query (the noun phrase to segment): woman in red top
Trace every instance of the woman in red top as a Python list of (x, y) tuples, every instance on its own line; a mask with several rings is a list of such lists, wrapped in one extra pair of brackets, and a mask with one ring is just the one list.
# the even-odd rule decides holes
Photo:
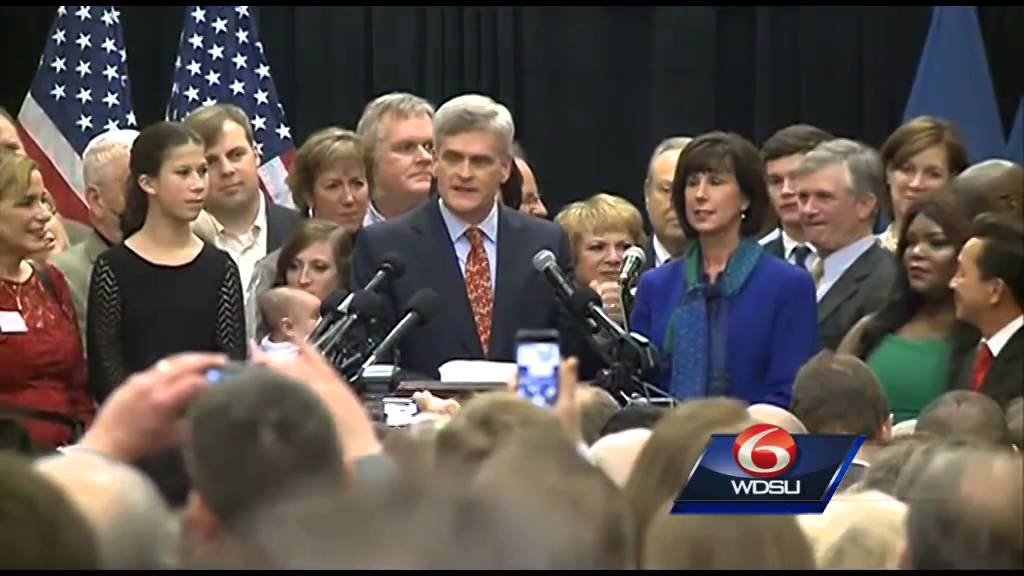
[[(48, 411), (73, 418), (88, 427), (95, 412), (93, 403), (87, 391), (87, 370), (70, 295), (65, 279), (57, 269), (43, 264), (31, 265), (28, 255), (48, 249), (46, 225), (52, 215), (45, 205), (42, 178), (34, 162), (26, 157), (0, 150), (0, 420), (10, 418), (10, 407)], [(34, 443), (43, 446), (56, 447), (71, 440), (71, 428), (60, 424), (27, 418), (23, 421)]]

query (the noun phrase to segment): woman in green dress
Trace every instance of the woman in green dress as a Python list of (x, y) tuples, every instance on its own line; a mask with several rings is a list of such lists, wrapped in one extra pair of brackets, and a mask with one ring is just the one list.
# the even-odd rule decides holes
[(907, 209), (899, 234), (896, 254), (901, 264), (890, 299), (880, 311), (864, 318), (853, 327), (841, 343), (838, 351), (851, 353), (863, 359), (874, 370), (886, 393), (896, 422), (912, 419), (931, 401), (953, 387), (953, 367), (960, 365), (979, 338), (976, 330), (956, 319), (953, 293), (948, 284), (956, 272), (958, 253), (970, 234), (969, 224), (959, 201), (946, 189)]

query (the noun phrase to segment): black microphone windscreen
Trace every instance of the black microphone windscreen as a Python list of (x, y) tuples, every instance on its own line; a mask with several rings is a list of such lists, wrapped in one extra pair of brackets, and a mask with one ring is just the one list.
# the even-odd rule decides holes
[(375, 315), (380, 313), (384, 306), (384, 302), (382, 297), (374, 291), (366, 290), (360, 290), (353, 293), (353, 298), (349, 306), (349, 312), (361, 315)]
[(348, 295), (348, 292), (344, 290), (335, 290), (328, 294), (321, 303), (320, 310), (321, 316), (326, 316), (335, 312)]
[(588, 287), (582, 286), (574, 291), (569, 300), (569, 306), (573, 313), (581, 316), (585, 314), (590, 304), (601, 305), (601, 298), (594, 290)]
[(424, 288), (413, 294), (408, 303), (407, 308), (407, 312), (416, 311), (420, 318), (418, 323), (423, 324), (430, 321), (436, 313), (440, 303), (440, 298), (437, 292), (433, 290)]
[(389, 252), (383, 255), (382, 262), (390, 266), (392, 278), (395, 279), (400, 277), (404, 274), (405, 268), (405, 263), (403, 258), (396, 252)]

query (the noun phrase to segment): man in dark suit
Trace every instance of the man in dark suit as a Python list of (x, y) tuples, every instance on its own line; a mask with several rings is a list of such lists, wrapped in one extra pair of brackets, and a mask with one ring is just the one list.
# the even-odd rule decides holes
[(403, 216), (368, 227), (358, 236), (353, 255), (352, 288), (364, 287), (389, 251), (402, 255), (406, 269), (386, 294), (392, 317), (399, 318), (411, 296), (421, 288), (431, 288), (441, 296), (442, 305), (432, 321), (411, 331), (398, 346), (400, 367), (434, 378), (440, 366), (451, 359), (480, 359), (515, 361), (514, 338), (519, 329), (558, 329), (564, 333), (563, 310), (548, 282), (532, 267), (532, 259), (539, 250), (551, 250), (569, 278), (573, 278), (568, 237), (559, 226), (503, 206), (496, 201), (500, 185), (509, 174), (514, 126), (509, 110), (485, 96), (463, 95), (446, 103), (433, 116), (437, 158), (435, 171), (439, 196)]
[(796, 190), (793, 184), (792, 174), (804, 155), (821, 143), (833, 139), (832, 135), (814, 126), (803, 124), (794, 124), (781, 129), (768, 138), (762, 146), (761, 155), (765, 163), (769, 196), (780, 227), (760, 240), (766, 251), (795, 265), (810, 270), (817, 257), (811, 244), (805, 241)]
[(660, 142), (652, 154), (644, 182), (644, 192), (646, 212), (652, 228), (652, 233), (645, 247), (646, 259), (641, 273), (657, 267), (682, 254), (685, 248), (686, 238), (672, 205), (671, 196), (677, 161), (682, 150), (690, 141), (690, 137), (671, 137)]
[(958, 270), (951, 282), (954, 291), (957, 317), (977, 327), (983, 337), (976, 351), (960, 366), (961, 377), (957, 380), (963, 387), (984, 393), (994, 399), (1004, 410), (1011, 399), (1024, 394), (1024, 286), (1024, 225), (1004, 215), (984, 214), (975, 220), (973, 234), (960, 252)]
[(811, 270), (817, 289), (819, 335), (822, 347), (835, 350), (847, 332), (859, 319), (880, 309), (892, 287), (898, 265), (891, 254), (879, 245), (872, 231), (875, 214), (886, 189), (882, 165), (877, 152), (852, 140), (839, 139), (822, 143), (804, 157), (793, 174), (799, 202), (804, 234), (816, 250), (818, 258)]

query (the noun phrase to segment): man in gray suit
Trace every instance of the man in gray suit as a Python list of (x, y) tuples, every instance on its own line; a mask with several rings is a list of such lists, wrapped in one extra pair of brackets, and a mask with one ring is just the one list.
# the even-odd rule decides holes
[(875, 215), (886, 188), (883, 168), (878, 154), (871, 148), (851, 140), (839, 139), (820, 144), (805, 156), (793, 173), (805, 238), (815, 247), (818, 258), (811, 270), (817, 289), (819, 335), (822, 347), (835, 350), (846, 333), (859, 319), (880, 309), (892, 287), (898, 266), (892, 255), (878, 244), (872, 230)]
[(64, 274), (69, 286), (82, 340), (83, 352), (85, 348), (87, 304), (91, 274), (96, 258), (109, 247), (120, 242), (122, 238), (119, 219), (125, 204), (125, 196), (129, 175), (129, 163), (131, 147), (138, 134), (136, 130), (117, 130), (100, 134), (89, 143), (83, 154), (83, 177), (86, 188), (85, 193), (92, 229), (84, 240), (54, 257), (50, 262)]

